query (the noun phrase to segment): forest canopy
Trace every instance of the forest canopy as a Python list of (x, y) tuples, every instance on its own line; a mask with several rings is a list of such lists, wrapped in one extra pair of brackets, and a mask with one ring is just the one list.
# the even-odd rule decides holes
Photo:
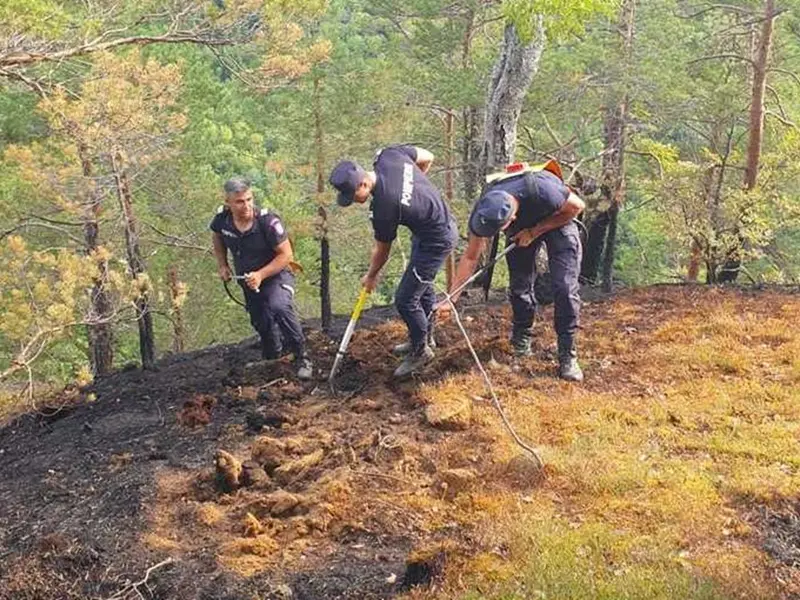
[[(669, 282), (797, 284), (800, 270), (800, 4), (794, 0), (659, 1), (471, 0), (192, 1), (104, 3), (7, 0), (0, 7), (0, 374), (3, 382), (86, 380), (132, 361), (149, 366), (159, 355), (241, 338), (250, 331), (245, 313), (228, 298), (214, 268), (208, 224), (223, 199), (222, 183), (235, 175), (251, 181), (258, 205), (276, 211), (286, 223), (300, 269), (296, 301), (302, 318), (326, 320), (351, 308), (369, 258), (371, 231), (365, 210), (340, 210), (325, 179), (341, 157), (369, 164), (377, 148), (400, 141), (428, 148), (436, 157), (430, 174), (458, 218), (462, 239), (466, 238), (465, 221), (485, 174), (511, 161), (559, 160), (568, 181), (586, 200), (583, 283), (607, 288)], [(411, 246), (401, 235), (371, 303), (388, 304)], [(505, 81), (512, 93), (497, 93)]]

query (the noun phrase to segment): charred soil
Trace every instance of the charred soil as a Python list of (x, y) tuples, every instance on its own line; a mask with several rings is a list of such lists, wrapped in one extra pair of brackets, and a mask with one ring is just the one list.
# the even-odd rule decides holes
[[(358, 329), (332, 391), (324, 380), (336, 350), (336, 342), (313, 329), (308, 336), (320, 379), (306, 384), (295, 379), (290, 361), (259, 362), (252, 341), (168, 357), (159, 362), (156, 371), (125, 371), (96, 382), (90, 389), (68, 392), (0, 429), (0, 598), (22, 600), (97, 598), (197, 599), (290, 598), (386, 598), (443, 585), (447, 575), (481, 554), (497, 552), (497, 540), (485, 533), (495, 497), (526, 497), (539, 493), (570, 495), (563, 466), (547, 467), (544, 473), (532, 472), (506, 438), (456, 326), (440, 327), (436, 360), (417, 377), (399, 383), (390, 378), (398, 360), (390, 354), (393, 345), (403, 340), (403, 326), (383, 308), (367, 314), (366, 327)], [(532, 403), (528, 390), (556, 401), (576, 388), (555, 379), (555, 344), (550, 311), (543, 316), (533, 357), (515, 362), (508, 353), (509, 308), (498, 303), (465, 309), (464, 315), (473, 343), (488, 368), (514, 421), (515, 407)], [(602, 299), (585, 307), (584, 329), (611, 328), (646, 345), (671, 317), (691, 315), (694, 301), (713, 292), (732, 302), (748, 302), (748, 291), (712, 292), (699, 288), (663, 287), (623, 295), (636, 314), (615, 312), (615, 299)], [(646, 372), (636, 368), (637, 346), (613, 349), (598, 334), (587, 339), (582, 359), (588, 376), (581, 393), (650, 395)], [(773, 506), (762, 499), (745, 505), (764, 536), (748, 534), (754, 548), (773, 544), (782, 568), (795, 567), (798, 555), (796, 507), (757, 511), (757, 507)], [(540, 414), (532, 443), (557, 449), (568, 435), (550, 410)], [(433, 427), (427, 418), (431, 405), (463, 405), (458, 427)], [(765, 292), (774, 302), (781, 294)]]

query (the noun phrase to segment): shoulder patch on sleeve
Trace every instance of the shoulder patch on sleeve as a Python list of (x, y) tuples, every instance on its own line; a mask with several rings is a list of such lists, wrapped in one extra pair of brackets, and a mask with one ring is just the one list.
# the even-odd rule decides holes
[(225, 205), (223, 204), (224, 205), (220, 205), (217, 210), (216, 213), (219, 214), (223, 213), (225, 209)]
[(275, 217), (270, 224), (272, 228), (278, 236), (284, 236), (285, 230), (280, 220)]

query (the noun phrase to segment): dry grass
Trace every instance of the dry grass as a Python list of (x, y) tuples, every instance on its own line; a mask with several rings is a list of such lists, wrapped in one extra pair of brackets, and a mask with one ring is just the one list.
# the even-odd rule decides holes
[[(509, 495), (492, 507), (486, 530), (497, 546), (474, 557), (466, 567), (452, 573), (438, 598), (780, 598), (786, 593), (775, 573), (775, 563), (761, 548), (759, 535), (745, 519), (745, 508), (759, 502), (775, 502), (800, 496), (800, 327), (800, 298), (767, 293), (760, 295), (677, 289), (631, 292), (610, 305), (589, 306), (582, 355), (588, 378), (584, 386), (566, 386), (547, 379), (502, 378), (502, 396), (522, 435), (541, 444), (550, 476), (544, 486), (530, 495)], [(502, 459), (514, 450), (501, 436), (495, 453)], [(480, 421), (497, 430), (497, 421), (487, 414)]]

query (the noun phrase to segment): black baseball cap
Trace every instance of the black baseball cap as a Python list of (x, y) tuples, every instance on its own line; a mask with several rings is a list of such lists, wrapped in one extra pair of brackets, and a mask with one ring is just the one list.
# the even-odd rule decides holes
[(339, 162), (332, 171), (329, 180), (330, 184), (338, 190), (337, 202), (340, 206), (345, 207), (353, 203), (355, 191), (364, 178), (366, 173), (361, 167), (352, 161), (345, 160)]
[(499, 190), (489, 192), (482, 197), (475, 206), (469, 220), (469, 230), (478, 237), (492, 237), (500, 231), (510, 216), (513, 209), (511, 196), (506, 192)]

